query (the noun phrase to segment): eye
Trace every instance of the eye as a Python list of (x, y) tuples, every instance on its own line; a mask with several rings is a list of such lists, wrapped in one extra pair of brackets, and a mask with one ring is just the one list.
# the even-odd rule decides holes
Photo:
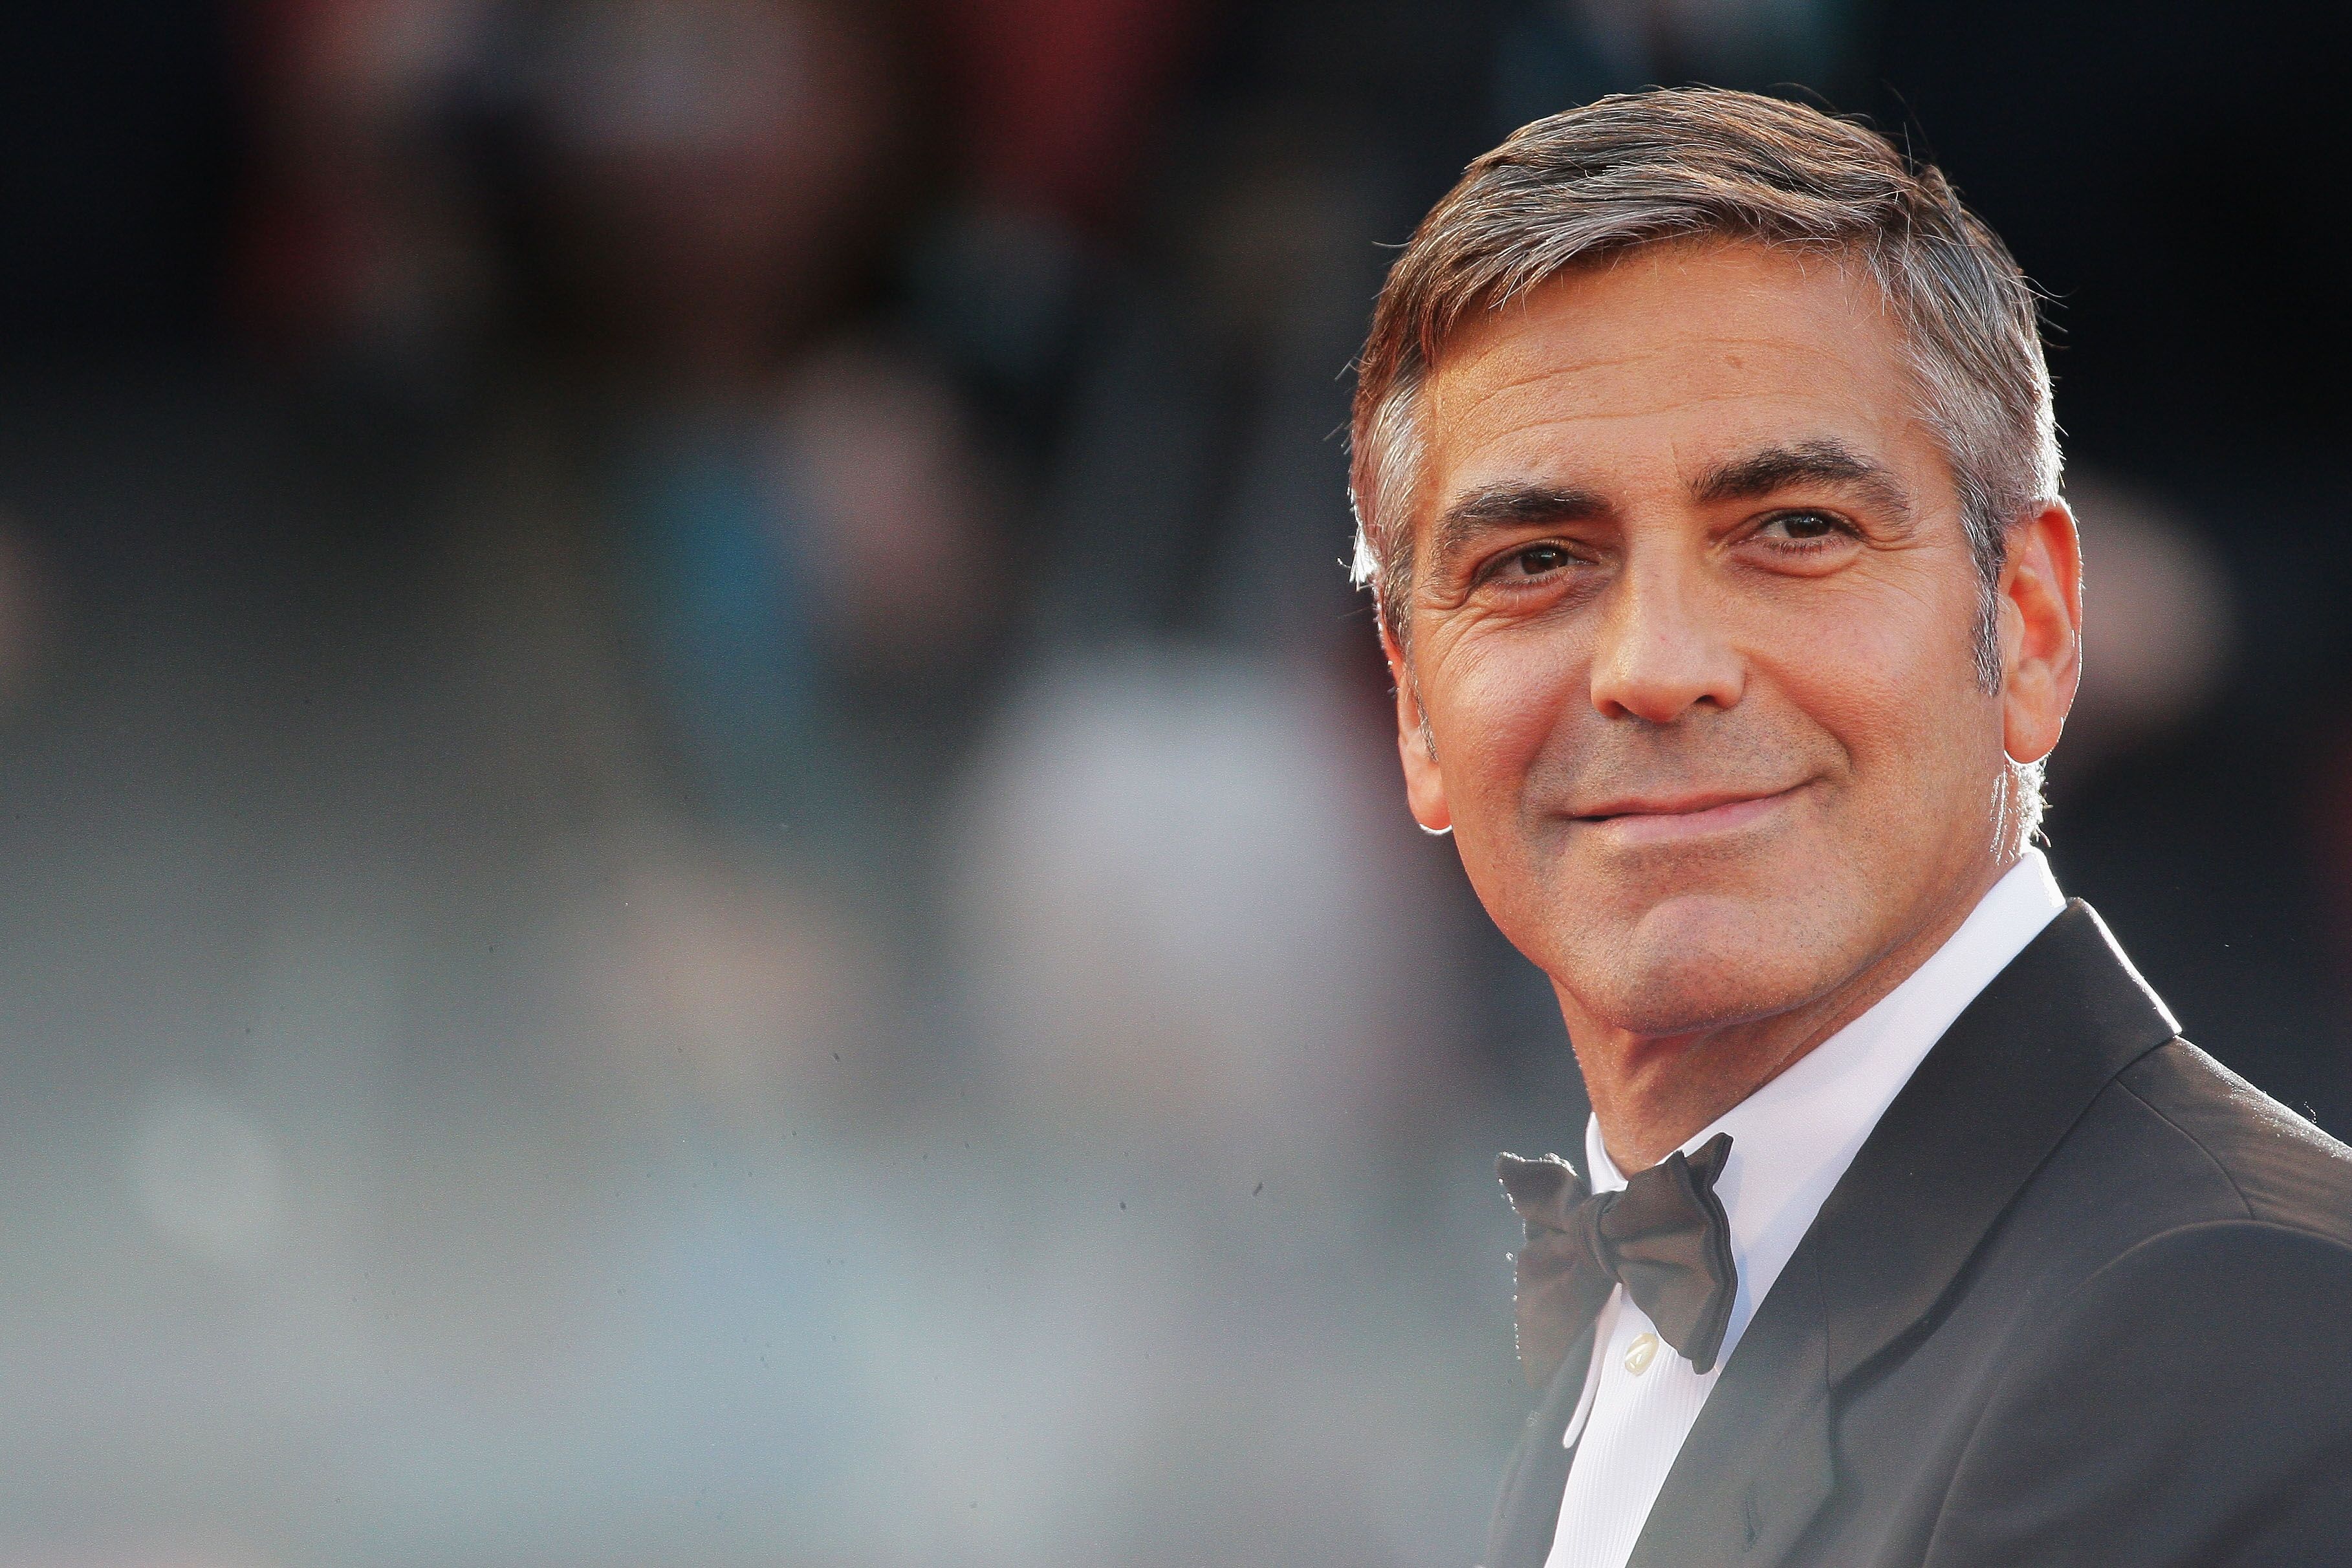
[(1497, 564), (1500, 574), (1522, 578), (1540, 577), (1570, 566), (1577, 559), (1563, 546), (1555, 542), (1538, 542), (1512, 552)]
[(1794, 511), (1778, 515), (1767, 521), (1758, 531), (1765, 539), (1799, 543), (1810, 543), (1853, 532), (1849, 525), (1828, 514), (1812, 511)]

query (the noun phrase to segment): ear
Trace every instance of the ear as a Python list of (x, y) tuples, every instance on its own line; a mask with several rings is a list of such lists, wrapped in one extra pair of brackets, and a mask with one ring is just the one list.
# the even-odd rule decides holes
[(1381, 643), (1394, 685), (1398, 728), (1398, 742), (1410, 809), (1416, 822), (1427, 832), (1444, 835), (1453, 826), (1440, 765), (1434, 753), (1433, 737), (1422, 707), (1412, 669), (1383, 615), (1381, 625)]
[(2079, 543), (2074, 520), (2063, 502), (2053, 500), (2013, 531), (1998, 589), (2003, 677), (2004, 747), (2011, 760), (2028, 763), (2042, 760), (2055, 745), (2077, 689), (2080, 670), (2081, 572)]

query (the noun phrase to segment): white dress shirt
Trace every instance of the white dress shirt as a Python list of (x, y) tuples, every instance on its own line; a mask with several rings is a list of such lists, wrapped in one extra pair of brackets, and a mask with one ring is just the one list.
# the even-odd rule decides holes
[[(1948, 942), (1884, 999), (1682, 1145), (1687, 1154), (1722, 1132), (1734, 1140), (1716, 1190), (1725, 1206), (1738, 1272), (1737, 1294), (1716, 1368), (1704, 1375), (1657, 1336), (1652, 1322), (1620, 1286), (1602, 1312), (1582, 1398), (1566, 1430), (1565, 1443), (1576, 1447), (1548, 1568), (1623, 1568), (1682, 1445), (1754, 1314), (1869, 1133), (1935, 1043), (1977, 994), (2063, 909), (2063, 900), (2041, 853), (2030, 850), (1988, 893)], [(1588, 1124), (1586, 1142), (1592, 1190), (1619, 1190), (1627, 1184), (1604, 1147), (1596, 1121)]]

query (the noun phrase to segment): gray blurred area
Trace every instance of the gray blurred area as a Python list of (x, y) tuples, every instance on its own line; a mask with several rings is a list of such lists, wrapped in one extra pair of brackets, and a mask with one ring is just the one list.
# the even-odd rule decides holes
[(2200, 1043), (2342, 1135), (2352, 1116), (2352, 726), (2338, 695), (2352, 641), (2339, 465), (2352, 329), (2316, 195), (2344, 154), (2318, 15), (2243, 7), (2222, 26), (2089, 0), (1945, 7), (1859, 0), (1483, 0), (1459, 6), (1194, 0), (92, 0), (0, 14), (0, 1566), (1467, 1564), (1521, 1411), (1495, 1151), (1575, 1148), (1585, 1105), (1546, 983), (1490, 932), (1447, 845), (1412, 828), (1368, 607), (1345, 584), (1344, 375), (1389, 256), (1465, 161), (1524, 119), (1653, 80), (1772, 88), (1866, 111), (1940, 160), (2053, 293), (2060, 405), (2089, 560), (2087, 684), (2053, 773), (2052, 856), (2063, 883), (2097, 902)]

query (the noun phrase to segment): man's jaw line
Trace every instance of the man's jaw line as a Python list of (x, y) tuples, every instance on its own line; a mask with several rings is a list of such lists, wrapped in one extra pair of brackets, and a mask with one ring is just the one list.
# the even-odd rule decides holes
[(1654, 1163), (1806, 1056), (1892, 992), (1952, 935), (2001, 873), (1997, 866), (1985, 876), (1970, 879), (1909, 933), (1871, 956), (1845, 977), (1816, 994), (1745, 1012), (1696, 1010), (1679, 1018), (1653, 1017), (1645, 1023), (1592, 1008), (1554, 978), (1554, 986), (1609, 1148), (1627, 1173)]

